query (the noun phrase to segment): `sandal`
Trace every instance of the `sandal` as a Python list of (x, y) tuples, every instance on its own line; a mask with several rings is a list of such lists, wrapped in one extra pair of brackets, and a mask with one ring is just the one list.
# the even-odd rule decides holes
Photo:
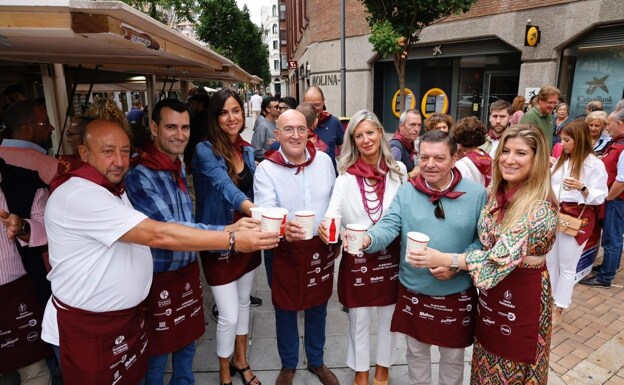
[[(242, 381), (244, 385), (252, 385), (252, 383), (258, 378), (254, 375), (249, 381), (247, 381), (245, 379), (244, 373), (251, 370), (249, 364), (247, 367), (240, 369), (235, 366), (233, 362), (233, 356), (232, 358), (229, 367), (231, 376), (233, 376), (237, 373), (239, 373), (241, 377)], [(257, 385), (261, 385), (261, 383), (258, 379)]]

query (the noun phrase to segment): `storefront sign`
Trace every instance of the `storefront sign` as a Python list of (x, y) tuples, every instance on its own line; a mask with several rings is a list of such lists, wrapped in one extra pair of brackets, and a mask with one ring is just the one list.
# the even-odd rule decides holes
[(525, 29), (525, 35), (524, 46), (528, 46), (533, 47), (537, 46), (540, 41), (540, 35), (541, 37), (539, 26), (527, 25)]
[(324, 75), (317, 75), (311, 76), (311, 84), (314, 86), (335, 86), (340, 84), (340, 77), (336, 74), (326, 74)]
[(605, 111), (612, 111), (615, 105), (622, 97), (624, 93), (624, 78), (616, 75), (624, 72), (624, 62), (621, 56), (621, 49), (611, 48), (604, 48), (602, 49), (579, 50), (575, 71), (570, 104), (570, 116), (574, 117), (585, 113), (586, 107), (589, 102), (596, 100), (602, 102)]

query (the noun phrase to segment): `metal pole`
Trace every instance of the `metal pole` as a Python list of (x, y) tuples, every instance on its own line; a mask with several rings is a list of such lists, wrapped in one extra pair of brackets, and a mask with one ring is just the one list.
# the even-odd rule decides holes
[(346, 116), (346, 64), (345, 41), (345, 0), (340, 0), (341, 14), (341, 66), (340, 70), (341, 94), (341, 116)]

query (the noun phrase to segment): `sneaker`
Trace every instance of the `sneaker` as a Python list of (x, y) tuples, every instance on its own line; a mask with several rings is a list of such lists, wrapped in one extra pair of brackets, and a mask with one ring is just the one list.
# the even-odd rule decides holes
[(250, 295), (250, 299), (251, 305), (252, 307), (256, 307), (261, 306), (263, 302), (261, 298), (255, 297)]
[(212, 308), (211, 315), (212, 319), (216, 322), (218, 322), (219, 313), (216, 303)]
[(595, 275), (594, 277), (581, 280), (581, 281), (578, 282), (583, 285), (590, 286), (608, 288), (610, 288), (611, 284), (612, 283), (604, 283), (598, 280), (598, 279)]

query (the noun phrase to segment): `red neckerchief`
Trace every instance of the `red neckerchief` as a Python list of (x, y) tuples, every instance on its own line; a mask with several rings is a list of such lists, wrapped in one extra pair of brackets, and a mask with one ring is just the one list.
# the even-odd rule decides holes
[(470, 151), (464, 154), (466, 157), (470, 159), (477, 168), (481, 174), (483, 174), (485, 178), (485, 187), (488, 187), (491, 181), (492, 177), (492, 159), (488, 154), (481, 150), (478, 150), (481, 152), (474, 151)]
[(413, 141), (408, 140), (407, 138), (403, 137), (401, 133), (397, 130), (393, 136), (392, 139), (396, 139), (401, 142), (406, 149), (410, 154), (410, 160), (411, 158), (412, 160), (415, 155), (415, 150)]
[(245, 160), (243, 158), (243, 148), (247, 146), (251, 146), (251, 144), (247, 142), (239, 135), (234, 144), (233, 144), (235, 152), (237, 153), (241, 160)]
[(520, 184), (506, 192), (504, 190), (504, 184), (500, 184), (498, 190), (496, 193), (496, 200), (497, 204), (495, 208), (490, 211), (489, 214), (493, 214), (498, 211), (500, 211), (496, 221), (497, 223), (501, 223), (504, 217), (505, 212), (507, 209), (507, 204), (524, 185), (525, 184)]
[(436, 191), (429, 188), (426, 183), (421, 173), (415, 178), (409, 180), (415, 189), (429, 196), (429, 201), (434, 204), (443, 197), (446, 197), (450, 199), (456, 199), (466, 193), (464, 192), (454, 191), (454, 189), (461, 180), (462, 176), (457, 168), (453, 167), (451, 171), (453, 175), (453, 180), (450, 186), (446, 190), (442, 191)]
[(315, 149), (319, 151), (325, 152), (327, 148), (327, 144), (314, 133), (314, 131), (310, 130), (309, 129), (308, 137), (308, 141), (311, 141), (314, 145)]
[(316, 150), (313, 143), (307, 140), (306, 144), (306, 148), (309, 154), (309, 159), (299, 164), (286, 163), (279, 151), (272, 150), (265, 152), (265, 159), (272, 162), (288, 168), (297, 168), (295, 175), (299, 174), (299, 172), (312, 163), (314, 159), (316, 154)]
[(183, 177), (182, 170), (182, 163), (177, 156), (174, 162), (167, 156), (156, 148), (150, 141), (144, 147), (143, 151), (138, 155), (137, 163), (153, 170), (160, 171), (168, 171), (172, 173), (176, 181), (177, 185), (183, 192), (187, 192), (186, 182)]
[(67, 159), (59, 159), (58, 173), (50, 183), (50, 193), (72, 177), (79, 177), (90, 181), (105, 188), (119, 198), (124, 192), (124, 185), (123, 181), (118, 185), (114, 185), (99, 172), (96, 168), (81, 160)]
[(329, 113), (325, 111), (322, 111), (319, 117), (318, 125), (319, 123), (319, 125), (327, 121), (332, 115)]
[(380, 162), (382, 173), (376, 168), (363, 161), (361, 157), (359, 157), (356, 162), (347, 169), (348, 173), (357, 177), (357, 178), (361, 178), (372, 179), (376, 181), (375, 188), (375, 192), (379, 200), (382, 200), (385, 192), (386, 176), (388, 168), (385, 162)]
[(495, 130), (492, 129), (488, 130), (487, 135), (493, 140), (500, 140), (500, 139), (502, 135), (498, 135), (493, 131)]

